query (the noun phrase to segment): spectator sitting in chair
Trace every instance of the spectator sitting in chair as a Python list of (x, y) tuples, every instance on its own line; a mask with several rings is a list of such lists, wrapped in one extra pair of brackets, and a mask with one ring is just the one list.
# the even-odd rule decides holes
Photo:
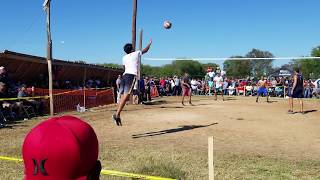
[[(28, 105), (33, 107), (33, 108), (36, 112), (38, 115), (43, 116), (43, 102), (34, 100), (35, 99), (23, 99), (23, 101), (22, 101), (24, 105)], [(20, 98), (29, 97), (29, 95), (27, 93), (26, 89), (26, 85), (22, 85), (19, 90), (18, 93), (18, 99)]]
[(8, 75), (6, 70), (4, 66), (1, 66), (0, 69), (0, 82), (4, 83), (4, 84), (8, 85), (9, 81)]
[(247, 96), (253, 96), (253, 89), (254, 89), (251, 83), (248, 83), (246, 87), (245, 85), (246, 95)]
[(1, 100), (3, 98), (8, 98), (8, 95), (6, 91), (6, 84), (2, 82), (0, 82), (0, 96)]
[(229, 94), (227, 95), (231, 96), (235, 94), (236, 90), (236, 89), (233, 83), (229, 85), (228, 90)]
[[(1, 100), (3, 98), (7, 98), (7, 96), (5, 92), (5, 84), (2, 82), (0, 82), (0, 96)], [(6, 105), (11, 105), (9, 104), (8, 103), (4, 101), (0, 101), (1, 108), (0, 106), (1, 112), (3, 115), (3, 110)], [(0, 122), (0, 127), (4, 127), (5, 120), (6, 120), (4, 116), (2, 115), (3, 117), (1, 117)]]
[[(16, 116), (16, 113), (18, 113), (22, 112), (22, 106), (17, 103), (13, 101), (9, 101), (5, 100), (6, 101), (0, 101), (0, 107), (4, 112), (5, 110), (6, 115), (7, 115), (12, 119), (10, 120), (15, 120)], [(8, 92), (6, 84), (5, 84), (2, 82), (0, 82), (0, 98), (12, 98)]]

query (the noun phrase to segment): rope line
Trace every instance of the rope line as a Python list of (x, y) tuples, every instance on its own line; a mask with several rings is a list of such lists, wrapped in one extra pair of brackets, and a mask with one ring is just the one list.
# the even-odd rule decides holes
[[(159, 177), (155, 176), (151, 176), (136, 174), (123, 172), (111, 170), (104, 170), (102, 169), (100, 174), (103, 175), (115, 176), (122, 177), (135, 178), (151, 180), (175, 180), (175, 179)], [(5, 161), (19, 162), (20, 163), (24, 161), (22, 159), (14, 158), (10, 157), (0, 156), (0, 160)]]

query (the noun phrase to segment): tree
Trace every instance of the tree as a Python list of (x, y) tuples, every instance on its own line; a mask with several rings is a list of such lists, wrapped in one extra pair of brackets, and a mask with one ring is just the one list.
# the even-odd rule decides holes
[[(205, 74), (204, 65), (198, 62), (199, 61), (189, 60), (176, 60), (178, 61), (174, 61), (170, 64), (164, 65), (160, 67), (155, 67), (148, 65), (142, 65), (141, 67), (141, 71), (143, 75), (159, 77), (171, 77), (175, 75), (182, 77), (186, 71), (191, 77), (200, 78), (204, 77)], [(215, 64), (210, 64), (214, 66), (215, 68)]]
[[(256, 77), (265, 76), (271, 72), (272, 70), (272, 66), (273, 60), (250, 60), (251, 66), (252, 75)], [(246, 56), (248, 58), (273, 58), (274, 56), (273, 54), (267, 51), (264, 51), (256, 49), (252, 49)]]
[(212, 63), (205, 63), (207, 64), (202, 64), (203, 72), (206, 73), (208, 68), (210, 67), (214, 69), (214, 70), (218, 68), (220, 66), (218, 64)]
[(293, 62), (289, 62), (288, 64), (283, 64), (280, 69), (288, 70), (292, 71), (294, 69), (294, 65)]
[[(235, 78), (244, 78), (251, 75), (251, 62), (247, 60), (226, 60), (223, 64), (224, 68), (224, 72), (225, 70), (227, 74), (227, 76)], [(241, 56), (234, 56), (231, 58), (244, 58)]]
[(141, 64), (141, 75), (146, 76), (150, 76), (153, 72), (153, 67), (152, 67), (149, 65), (147, 65)]
[(161, 67), (160, 66), (158, 72), (161, 73), (157, 76), (162, 77), (171, 77), (175, 75), (179, 75), (178, 74), (177, 68), (176, 70), (172, 65), (173, 64), (169, 64), (165, 65)]
[[(293, 61), (294, 66), (300, 68), (305, 78), (310, 79), (308, 78), (315, 79), (316, 79), (320, 77), (320, 60), (318, 59), (300, 59), (302, 60), (297, 60)], [(316, 57), (320, 57), (320, 46), (313, 48), (311, 52), (311, 56)]]
[(79, 61), (75, 61), (75, 63), (83, 64), (87, 64), (87, 62), (83, 60), (77, 60)]
[(320, 46), (316, 46), (318, 47), (313, 48), (311, 54), (311, 56), (316, 57), (320, 57)]
[(319, 60), (309, 59), (303, 59), (299, 60), (295, 60), (294, 62), (294, 66), (300, 68), (305, 78), (310, 79), (308, 78), (315, 79), (320, 77), (320, 62)]
[(192, 77), (200, 78), (204, 77), (205, 73), (204, 73), (202, 64), (200, 62), (192, 60), (177, 60), (172, 62), (172, 65), (176, 71), (177, 75), (181, 76), (185, 73), (187, 73)]
[(106, 63), (102, 64), (98, 64), (104, 67), (106, 67), (111, 68), (109, 67), (114, 68), (119, 68), (123, 69), (123, 65), (112, 63)]

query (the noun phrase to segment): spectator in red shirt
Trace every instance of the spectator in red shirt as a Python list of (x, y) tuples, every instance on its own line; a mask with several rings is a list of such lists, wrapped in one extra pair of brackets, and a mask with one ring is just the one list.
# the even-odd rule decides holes
[(162, 88), (165, 88), (166, 82), (164, 78), (160, 78), (160, 84)]

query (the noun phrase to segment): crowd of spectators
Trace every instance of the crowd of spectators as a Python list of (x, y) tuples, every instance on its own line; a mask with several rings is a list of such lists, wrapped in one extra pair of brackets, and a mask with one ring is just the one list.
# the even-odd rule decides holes
[[(142, 77), (143, 81), (140, 81), (140, 91), (142, 95), (142, 99), (146, 101), (151, 101), (151, 96), (156, 89), (159, 96), (180, 96), (182, 92), (181, 81), (182, 81), (181, 77), (176, 76), (170, 77), (146, 77)], [(217, 92), (230, 96), (237, 96), (241, 95), (246, 96), (256, 96), (258, 89), (258, 83), (259, 79), (250, 78), (244, 79), (240, 79), (228, 78), (227, 76), (223, 76), (223, 81), (219, 82), (222, 87), (222, 92)], [(292, 77), (282, 77), (262, 77), (266, 80), (269, 96), (274, 97), (287, 97), (291, 91), (292, 86), (293, 84)], [(208, 73), (205, 78), (192, 78), (191, 82), (192, 94), (195, 95), (203, 95), (210, 96), (214, 94), (217, 85), (215, 80), (218, 74), (209, 75)], [(316, 80), (309, 79), (304, 81), (304, 98), (319, 98), (320, 92), (320, 79)], [(121, 76), (119, 76), (119, 84), (121, 79)]]
[(8, 121), (13, 121), (21, 119), (25, 120), (35, 116), (42, 116), (44, 112), (43, 103), (40, 99), (36, 100), (37, 99), (31, 99), (27, 98), (32, 95), (27, 91), (26, 85), (20, 82), (14, 83), (10, 78), (5, 67), (1, 66), (0, 69), (0, 127), (3, 127), (5, 123), (8, 123)]
[[(42, 74), (39, 74), (36, 80), (30, 82), (18, 81), (13, 81), (10, 75), (4, 66), (0, 66), (0, 127), (2, 127), (7, 123), (13, 122), (17, 120), (26, 120), (36, 116), (42, 116), (45, 112), (44, 108), (48, 101), (42, 98), (34, 98), (35, 95), (34, 90), (36, 88), (48, 89), (48, 77)], [(108, 85), (100, 79), (96, 77), (90, 77), (85, 82), (77, 82), (69, 80), (59, 81), (53, 79), (53, 88), (56, 89), (71, 89), (69, 90), (83, 89), (84, 86), (89, 89), (92, 88), (102, 88)]]
[[(83, 85), (84, 83), (82, 82), (76, 82), (71, 80), (59, 81), (55, 81), (57, 80), (53, 81), (53, 88), (56, 89), (71, 89), (75, 90), (78, 89), (82, 89), (84, 87)], [(100, 78), (94, 77), (88, 78), (85, 82), (85, 87), (90, 89), (93, 88), (100, 88), (107, 87), (107, 84), (103, 82)]]

